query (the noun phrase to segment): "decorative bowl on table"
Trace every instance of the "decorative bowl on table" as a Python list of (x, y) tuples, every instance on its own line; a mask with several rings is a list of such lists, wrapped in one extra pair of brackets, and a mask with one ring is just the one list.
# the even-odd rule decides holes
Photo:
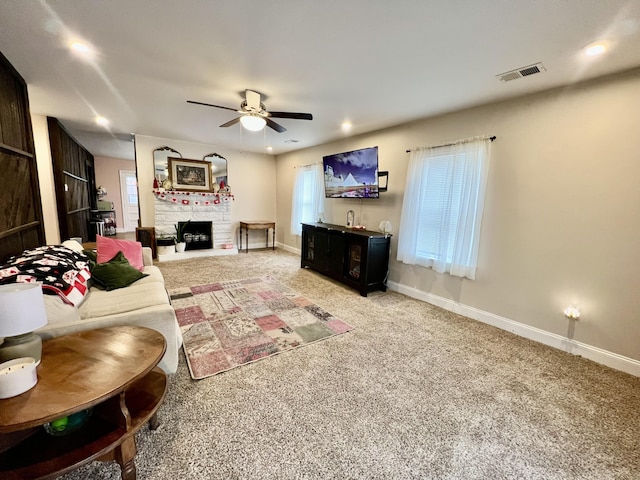
[(52, 421), (43, 425), (44, 428), (47, 433), (53, 436), (62, 436), (70, 434), (78, 430), (87, 423), (93, 410), (90, 408)]

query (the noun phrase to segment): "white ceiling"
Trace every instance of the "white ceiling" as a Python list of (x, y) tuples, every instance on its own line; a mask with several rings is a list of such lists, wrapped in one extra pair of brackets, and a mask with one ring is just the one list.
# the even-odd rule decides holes
[[(111, 0), (107, 1), (35, 0), (0, 0), (0, 50), (28, 82), (32, 113), (57, 117), (93, 155), (134, 158), (130, 133), (204, 143), (244, 151), (265, 152), (265, 145), (272, 145), (274, 154), (310, 146), (345, 137), (339, 126), (346, 119), (354, 124), (350, 136), (441, 113), (538, 91), (640, 66), (640, 0), (625, 0), (301, 0)], [(238, 108), (245, 88), (263, 92), (267, 110), (313, 113), (313, 121), (277, 119), (288, 131), (249, 133), (240, 127), (218, 128), (237, 115), (231, 111), (187, 104), (187, 99)], [(499, 82), (495, 75), (542, 61), (546, 72), (505, 83)], [(71, 53), (67, 44), (76, 38), (89, 43), (97, 53), (89, 62)], [(607, 54), (589, 60), (580, 52), (586, 44), (603, 39), (610, 45)], [(93, 123), (96, 113), (110, 119), (109, 132)]]

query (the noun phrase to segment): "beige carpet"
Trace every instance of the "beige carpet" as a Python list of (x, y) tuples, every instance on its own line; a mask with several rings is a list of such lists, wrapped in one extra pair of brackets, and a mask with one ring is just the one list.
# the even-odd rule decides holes
[[(356, 292), (310, 271), (301, 269), (298, 256), (269, 250), (234, 256), (161, 263), (169, 289), (251, 276), (270, 275), (355, 327), (352, 332), (203, 380), (192, 381), (183, 358), (177, 374), (172, 375), (166, 400), (158, 415), (162, 425), (156, 433), (143, 429), (138, 436), (137, 477), (142, 480), (187, 479), (445, 479), (636, 480), (640, 478), (640, 379), (535, 343), (390, 291), (372, 293), (365, 299)], [(118, 465), (93, 463), (63, 477), (67, 479), (119, 479)]]

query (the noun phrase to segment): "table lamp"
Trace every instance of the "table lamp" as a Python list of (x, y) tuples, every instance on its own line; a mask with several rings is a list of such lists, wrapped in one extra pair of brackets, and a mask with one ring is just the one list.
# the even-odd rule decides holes
[(0, 337), (4, 337), (4, 341), (0, 346), (0, 362), (4, 362), (18, 358), (32, 357), (36, 360), (36, 364), (40, 363), (42, 351), (42, 340), (40, 336), (36, 335), (33, 331), (47, 324), (47, 320), (41, 283), (15, 283), (11, 284), (0, 285)]

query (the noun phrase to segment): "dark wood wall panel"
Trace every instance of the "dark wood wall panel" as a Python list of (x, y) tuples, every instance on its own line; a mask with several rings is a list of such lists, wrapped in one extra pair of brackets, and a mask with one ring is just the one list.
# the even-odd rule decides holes
[(53, 166), (57, 205), (61, 239), (66, 239), (72, 237), (81, 237), (85, 242), (90, 238), (89, 230), (90, 210), (95, 207), (95, 197), (94, 160), (93, 155), (74, 139), (56, 118), (48, 117), (48, 125)]
[(4, 262), (8, 257), (19, 254), (24, 250), (44, 244), (44, 230), (34, 145), (26, 83), (6, 58), (0, 52), (0, 173), (0, 248), (0, 262)]
[(90, 208), (88, 185), (88, 182), (84, 180), (80, 180), (74, 176), (71, 176), (65, 173), (65, 180), (68, 190), (66, 193), (66, 205), (68, 214), (83, 208)]
[(0, 164), (3, 172), (11, 172), (11, 175), (0, 175), (0, 190), (4, 198), (2, 204), (2, 214), (0, 217), (0, 232), (6, 231), (12, 228), (33, 222), (36, 218), (34, 201), (32, 193), (29, 189), (23, 187), (30, 184), (30, 174), (31, 161), (17, 155), (8, 154), (4, 152), (0, 152)]
[(0, 75), (0, 105), (3, 105), (0, 109), (0, 142), (8, 146), (24, 151), (29, 151), (29, 146), (28, 139), (24, 137), (25, 115), (28, 111), (23, 94), (23, 85), (21, 77), (16, 78), (15, 73), (12, 67), (10, 69), (2, 68)]
[[(90, 217), (90, 210), (85, 210), (68, 215), (68, 222), (70, 231), (79, 232), (85, 232), (88, 228)], [(83, 241), (89, 241), (88, 233), (85, 233), (83, 237)], [(69, 235), (72, 236), (81, 236), (79, 235)]]

